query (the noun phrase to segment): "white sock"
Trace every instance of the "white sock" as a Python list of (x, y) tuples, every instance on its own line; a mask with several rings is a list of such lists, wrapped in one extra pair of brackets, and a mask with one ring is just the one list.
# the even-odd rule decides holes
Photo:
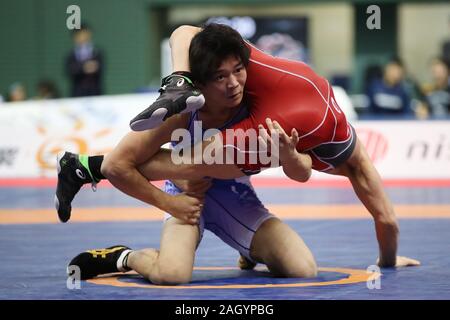
[(124, 265), (124, 261), (127, 256), (133, 250), (128, 249), (126, 250), (124, 250), (119, 257), (119, 258), (116, 265), (118, 270), (122, 272), (125, 272), (130, 270), (127, 265)]

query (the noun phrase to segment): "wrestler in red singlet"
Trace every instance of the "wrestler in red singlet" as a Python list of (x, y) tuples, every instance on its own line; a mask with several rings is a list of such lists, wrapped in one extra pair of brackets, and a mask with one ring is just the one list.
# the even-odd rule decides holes
[[(251, 50), (250, 61), (247, 67), (247, 80), (245, 88), (249, 104), (250, 116), (232, 127), (232, 129), (250, 129), (258, 130), (259, 123), (265, 125), (265, 119), (270, 118), (279, 122), (289, 136), (293, 127), (298, 131), (300, 139), (296, 149), (300, 152), (308, 153), (312, 158), (314, 170), (323, 171), (334, 168), (348, 159), (353, 151), (356, 141), (356, 135), (353, 128), (349, 125), (344, 114), (335, 100), (332, 88), (327, 80), (319, 76), (307, 65), (301, 62), (272, 57), (249, 44)], [(247, 174), (257, 173), (265, 165), (244, 163), (246, 164), (238, 164), (241, 170)], [(223, 134), (224, 144), (230, 143)]]

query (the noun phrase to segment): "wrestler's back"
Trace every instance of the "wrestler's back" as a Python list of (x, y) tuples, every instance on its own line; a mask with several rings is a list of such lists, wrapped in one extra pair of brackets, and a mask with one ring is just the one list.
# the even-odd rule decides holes
[(325, 142), (332, 141), (335, 137), (335, 127), (340, 117), (346, 122), (345, 117), (336, 104), (332, 102), (333, 96), (332, 90), (327, 80), (319, 76), (307, 65), (301, 62), (276, 58), (252, 47), (250, 62), (247, 68), (248, 72), (246, 91), (251, 102), (250, 115), (254, 128), (258, 123), (265, 124), (265, 118), (269, 117), (279, 122), (289, 135), (292, 128), (296, 128), (302, 138), (299, 144), (299, 151), (307, 150)]

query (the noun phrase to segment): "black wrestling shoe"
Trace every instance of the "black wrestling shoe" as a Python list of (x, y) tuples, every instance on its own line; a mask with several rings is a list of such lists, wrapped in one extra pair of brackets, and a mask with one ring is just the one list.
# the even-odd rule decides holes
[[(131, 250), (129, 247), (121, 245), (117, 245), (107, 248), (89, 250), (78, 255), (69, 263), (69, 266), (77, 266), (80, 270), (80, 280), (84, 280), (92, 278), (99, 275), (118, 272), (124, 272), (132, 270), (123, 266), (123, 260)], [(121, 260), (118, 268), (118, 261), (120, 257)]]
[(161, 88), (159, 89), (160, 95), (156, 101), (146, 109), (139, 114), (130, 121), (130, 126), (133, 131), (141, 131), (154, 128), (160, 125), (168, 118), (176, 114), (194, 111), (201, 108), (205, 104), (205, 99), (201, 92), (195, 88), (193, 83), (189, 77), (191, 73), (183, 72), (176, 72), (163, 79)]
[(55, 203), (55, 207), (58, 213), (59, 220), (64, 223), (70, 219), (71, 211), (71, 203), (74, 197), (80, 189), (84, 183), (92, 183), (92, 187), (95, 192), (96, 188), (96, 185), (99, 181), (94, 179), (88, 168), (87, 156), (81, 156), (68, 152), (58, 154), (57, 159), (58, 182), (54, 201)]

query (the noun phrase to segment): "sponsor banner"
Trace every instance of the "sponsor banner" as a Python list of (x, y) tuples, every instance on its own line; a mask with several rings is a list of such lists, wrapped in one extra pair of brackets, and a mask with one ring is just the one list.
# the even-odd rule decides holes
[(359, 138), (366, 148), (367, 152), (377, 168), (384, 178), (431, 178), (438, 179), (443, 178), (447, 179), (450, 178), (450, 121), (387, 121), (383, 122), (371, 121), (372, 122), (361, 121), (354, 124)]
[[(0, 106), (0, 178), (33, 178), (46, 177), (51, 178), (56, 176), (56, 153), (65, 150), (77, 153), (94, 154), (104, 154), (110, 151), (129, 130), (129, 120), (141, 111), (156, 99), (157, 94), (135, 94), (126, 95), (24, 102), (22, 103), (6, 104)], [(352, 123), (360, 139), (381, 175), (384, 179), (450, 179), (450, 121), (359, 121), (353, 120)], [(280, 168), (264, 170), (259, 176), (268, 177), (285, 177)], [(313, 178), (321, 179), (338, 178), (334, 176), (314, 172)]]
[[(350, 121), (356, 130), (358, 137), (383, 179), (450, 179), (450, 121)], [(266, 170), (263, 174), (272, 177), (278, 177), (284, 174), (280, 168)], [(313, 172), (312, 177), (319, 179), (342, 178), (323, 173)]]
[(110, 151), (129, 130), (129, 121), (154, 101), (159, 94), (139, 94), (82, 98), (62, 99), (43, 101), (30, 101), (0, 105), (0, 178), (20, 177), (56, 177), (56, 156), (58, 152), (65, 150), (77, 153), (98, 154), (104, 154)]

